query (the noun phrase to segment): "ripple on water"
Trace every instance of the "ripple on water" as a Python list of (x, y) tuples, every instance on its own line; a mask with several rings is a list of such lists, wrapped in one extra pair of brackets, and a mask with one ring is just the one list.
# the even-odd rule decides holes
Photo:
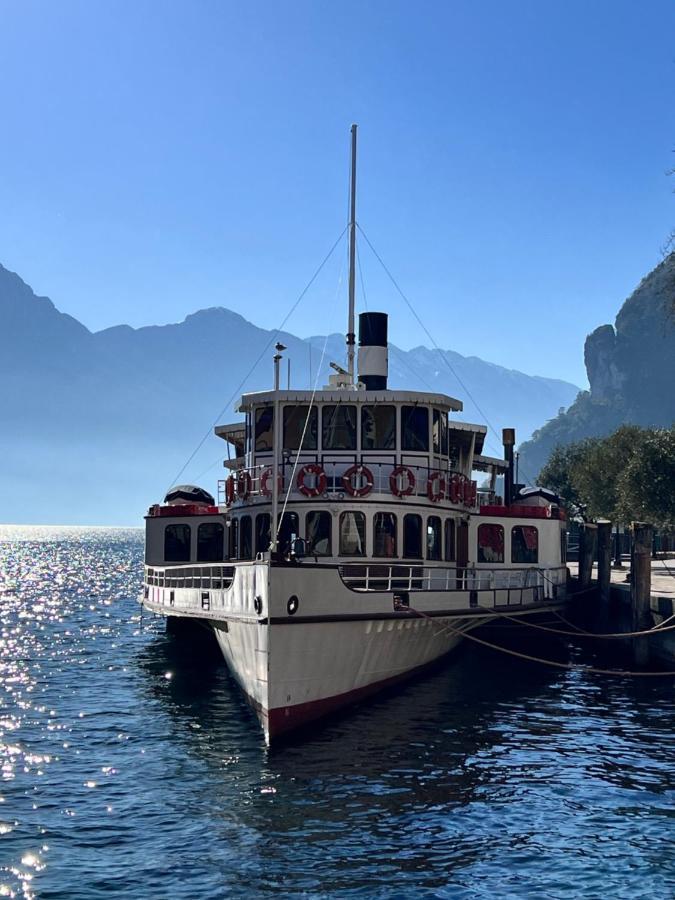
[(0, 896), (94, 898), (106, 895), (185, 898), (276, 894), (312, 897), (672, 896), (675, 889), (675, 814), (672, 788), (675, 765), (673, 685), (606, 680), (579, 672), (550, 672), (466, 647), (440, 672), (399, 692), (382, 697), (317, 730), (313, 738), (267, 753), (254, 718), (237, 693), (217, 656), (206, 659), (166, 637), (160, 620), (138, 615), (143, 539), (135, 530), (0, 528)]

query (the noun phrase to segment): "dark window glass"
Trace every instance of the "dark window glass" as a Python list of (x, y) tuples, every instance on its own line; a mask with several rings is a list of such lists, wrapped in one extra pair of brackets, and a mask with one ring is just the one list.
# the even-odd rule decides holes
[(484, 523), (479, 526), (478, 531), (478, 546), (477, 561), (480, 563), (504, 563), (504, 530), (502, 526), (495, 524), (490, 524)]
[(428, 560), (440, 561), (442, 557), (442, 528), (441, 519), (436, 516), (432, 516), (427, 519), (426, 544), (426, 556)]
[(172, 524), (166, 526), (164, 536), (164, 559), (168, 562), (183, 562), (190, 561), (190, 551), (191, 533), (190, 526), (185, 524)]
[(366, 532), (365, 515), (357, 511), (348, 511), (342, 513), (340, 519), (340, 556), (366, 556)]
[(256, 452), (262, 452), (272, 450), (273, 446), (273, 407), (258, 408), (255, 412), (255, 448)]
[(230, 522), (228, 530), (228, 555), (230, 559), (238, 559), (238, 537), (239, 527), (237, 518), (232, 518)]
[(292, 551), (293, 543), (299, 536), (299, 521), (298, 514), (294, 512), (286, 512), (280, 520), (280, 525), (278, 539), (278, 548), (281, 555), (286, 556)]
[(255, 543), (256, 549), (256, 553), (264, 553), (268, 551), (270, 543), (270, 513), (257, 514), (256, 521), (256, 539)]
[(332, 556), (331, 541), (332, 515), (326, 511), (310, 511), (306, 517), (306, 537), (307, 545), (306, 552), (309, 555), (320, 556)]
[(356, 407), (352, 405), (337, 404), (324, 406), (322, 412), (322, 445), (324, 450), (356, 450)]
[(460, 448), (458, 444), (449, 443), (448, 452), (449, 460), (449, 464), (451, 469), (456, 470), (459, 468), (460, 452)]
[(453, 519), (447, 519), (445, 523), (445, 561), (455, 561), (455, 524)]
[(363, 450), (377, 450), (396, 449), (396, 410), (395, 406), (382, 405), (372, 406), (362, 406), (361, 417), (361, 445)]
[(538, 531), (536, 527), (530, 526), (514, 526), (511, 531), (511, 561), (514, 563), (537, 563), (538, 559)]
[(448, 442), (449, 435), (448, 418), (446, 412), (441, 412), (441, 456), (448, 456), (449, 446), (449, 440)]
[(198, 528), (197, 549), (197, 562), (207, 562), (222, 561), (224, 553), (224, 526), (218, 522), (200, 524)]
[(422, 558), (422, 521), (421, 516), (414, 514), (408, 514), (404, 516), (403, 531), (403, 556), (406, 558)]
[(403, 406), (401, 412), (402, 450), (407, 451), (429, 451), (429, 423), (428, 408), (416, 406)]
[(378, 557), (393, 558), (397, 556), (397, 525), (396, 516), (391, 513), (380, 512), (374, 515), (373, 548), (373, 556)]
[[(284, 407), (284, 425), (283, 448), (291, 450), (317, 450), (317, 408), (305, 405)], [(302, 439), (304, 430), (304, 440)]]
[(433, 452), (437, 454), (441, 454), (441, 421), (442, 415), (440, 411), (434, 408), (433, 412), (432, 435)]
[(244, 560), (251, 559), (253, 555), (252, 538), (252, 523), (251, 516), (247, 515), (240, 518), (240, 551), (239, 558)]
[(567, 560), (567, 536), (565, 531), (561, 530), (560, 540), (561, 542), (561, 554), (560, 561), (561, 559), (561, 564), (565, 564)]

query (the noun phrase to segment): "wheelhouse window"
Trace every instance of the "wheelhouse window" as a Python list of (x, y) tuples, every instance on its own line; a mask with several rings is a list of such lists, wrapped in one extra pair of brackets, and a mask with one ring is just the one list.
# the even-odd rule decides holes
[(268, 552), (271, 540), (270, 533), (270, 513), (263, 513), (256, 516), (256, 525), (255, 544), (256, 554)]
[(230, 521), (228, 531), (228, 557), (231, 559), (238, 559), (238, 543), (239, 523), (237, 518), (232, 518)]
[(403, 451), (429, 451), (429, 411), (427, 407), (413, 406), (403, 406), (401, 410), (401, 443)]
[(429, 560), (440, 561), (442, 558), (442, 525), (440, 517), (436, 516), (431, 516), (427, 518), (426, 539), (426, 558)]
[(432, 434), (433, 438), (433, 452), (444, 456), (448, 456), (448, 423), (447, 414), (441, 410), (433, 409), (433, 416)]
[(224, 552), (224, 526), (219, 522), (212, 523), (203, 523), (198, 526), (197, 549), (197, 562), (209, 562), (222, 561)]
[(357, 442), (356, 407), (352, 405), (336, 404), (334, 405), (325, 405), (322, 410), (322, 446), (324, 450), (356, 450)]
[(484, 523), (478, 527), (478, 536), (477, 559), (478, 563), (504, 563), (504, 529), (501, 525)]
[(285, 406), (283, 417), (283, 448), (290, 450), (317, 450), (317, 408), (306, 405), (297, 406)]
[(373, 557), (394, 558), (397, 556), (397, 520), (394, 514), (385, 512), (375, 513), (373, 525)]
[(306, 553), (310, 556), (332, 556), (331, 538), (332, 524), (332, 517), (330, 512), (326, 511), (310, 511), (306, 517)]
[(264, 407), (256, 409), (255, 414), (255, 452), (261, 452), (270, 451), (273, 447), (273, 425), (274, 411), (273, 407)]
[(279, 519), (280, 523), (278, 539), (279, 549), (280, 553), (284, 556), (289, 555), (293, 547), (293, 543), (299, 536), (299, 518), (297, 513), (293, 512), (287, 512)]
[(361, 445), (363, 450), (394, 450), (396, 446), (396, 407), (385, 405), (368, 405), (361, 408)]
[(445, 561), (455, 561), (455, 523), (453, 519), (447, 519), (445, 522)]
[(366, 527), (365, 514), (358, 511), (346, 511), (341, 514), (340, 519), (340, 524), (339, 547), (341, 556), (366, 556)]
[(240, 537), (239, 558), (245, 560), (253, 558), (252, 531), (252, 523), (251, 516), (246, 515), (241, 517), (240, 522)]
[(403, 554), (404, 558), (422, 558), (422, 520), (421, 516), (414, 514), (408, 514), (404, 516), (403, 525)]
[(530, 564), (538, 562), (538, 531), (536, 527), (530, 526), (514, 526), (511, 531), (511, 561), (514, 563), (523, 563)]
[(164, 534), (164, 560), (167, 562), (186, 562), (190, 561), (191, 530), (189, 525), (185, 524), (171, 524), (166, 526)]

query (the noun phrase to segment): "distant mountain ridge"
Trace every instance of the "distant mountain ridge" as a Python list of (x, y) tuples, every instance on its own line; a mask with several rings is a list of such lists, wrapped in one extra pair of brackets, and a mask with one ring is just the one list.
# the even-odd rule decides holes
[(555, 447), (590, 437), (608, 435), (625, 422), (645, 426), (670, 426), (675, 420), (675, 251), (648, 274), (623, 304), (616, 318), (615, 325), (601, 325), (586, 338), (584, 356), (591, 392), (581, 392), (571, 407), (547, 423), (520, 447), (520, 462), (528, 473), (538, 473)]
[[(274, 334), (224, 307), (200, 309), (180, 323), (139, 328), (121, 325), (93, 333), (74, 318), (59, 311), (47, 297), (38, 297), (19, 276), (0, 266), (0, 331), (3, 343), (0, 365), (2, 416), (0, 447), (3, 457), (0, 522), (109, 524), (138, 522), (146, 507), (160, 498), (198, 442), (219, 416), (218, 421), (235, 421), (236, 388)], [(446, 350), (446, 360), (470, 390), (495, 428), (514, 425), (523, 437), (573, 399), (579, 389), (566, 382), (524, 374)], [(406, 352), (392, 346), (390, 350), (390, 386), (447, 393), (465, 402), (465, 419), (484, 422), (438, 352), (421, 347)], [(300, 339), (284, 331), (278, 337), (288, 348), (292, 386), (309, 387), (327, 343), (318, 386), (327, 383), (330, 360), (344, 361), (344, 335)], [(223, 472), (217, 461), (228, 451), (224, 443), (210, 435), (181, 480), (200, 481), (212, 489)], [(247, 391), (266, 389), (271, 383), (271, 349), (242, 388)], [(493, 438), (491, 452), (498, 452), (498, 440)]]

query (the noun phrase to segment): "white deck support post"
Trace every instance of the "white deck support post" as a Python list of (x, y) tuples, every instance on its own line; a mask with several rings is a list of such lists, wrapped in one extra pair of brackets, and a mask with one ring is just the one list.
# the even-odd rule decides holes
[(278, 547), (278, 534), (280, 523), (278, 523), (278, 508), (279, 492), (278, 488), (279, 474), (279, 464), (280, 438), (281, 432), (279, 420), (280, 362), (282, 358), (281, 352), (287, 348), (278, 342), (275, 347), (276, 351), (274, 358), (274, 388), (275, 394), (273, 404), (273, 455), (272, 476), (273, 480), (272, 489), (272, 509), (270, 531), (270, 555), (276, 554)]

